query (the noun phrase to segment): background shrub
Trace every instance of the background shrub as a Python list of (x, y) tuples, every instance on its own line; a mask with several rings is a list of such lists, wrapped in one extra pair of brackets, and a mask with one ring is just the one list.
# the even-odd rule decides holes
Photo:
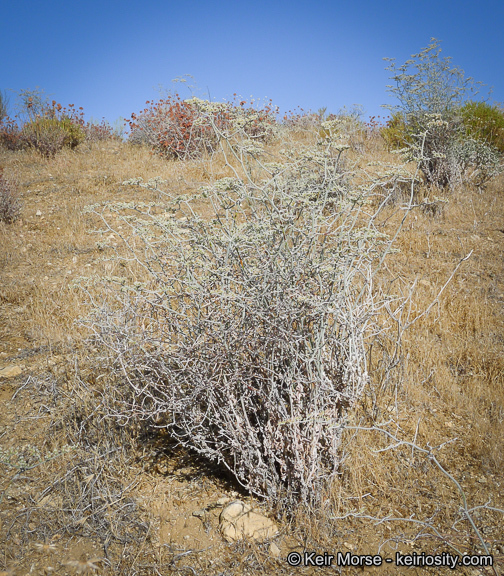
[(28, 147), (35, 148), (46, 157), (53, 157), (64, 147), (73, 149), (85, 141), (92, 142), (114, 139), (119, 137), (115, 130), (104, 119), (100, 122), (85, 121), (83, 107), (77, 108), (72, 104), (65, 108), (54, 100), (50, 103), (41, 90), (22, 90), (19, 96), (18, 115), (13, 119), (6, 116), (0, 122), (0, 145), (10, 150), (18, 150)]
[(219, 140), (219, 132), (231, 128), (240, 132), (248, 138), (263, 141), (272, 136), (276, 122), (274, 115), (276, 111), (270, 103), (260, 110), (247, 106), (244, 100), (231, 103), (217, 103), (194, 98), (184, 101), (177, 93), (157, 102), (147, 101), (148, 106), (139, 114), (132, 114), (129, 124), (130, 130), (129, 141), (135, 144), (145, 144), (157, 153), (168, 158), (180, 159), (195, 158), (206, 152), (212, 152), (216, 150)]
[(499, 107), (491, 105), (485, 102), (467, 101), (460, 111), (467, 136), (476, 140), (480, 140), (495, 148), (502, 154), (504, 154), (504, 113)]
[(2, 168), (0, 168), (0, 222), (4, 222), (8, 224), (12, 223), (19, 218), (21, 211), (21, 203), (19, 198), (17, 182), (12, 178), (7, 177), (4, 173)]
[(49, 115), (45, 115), (37, 118), (32, 121), (25, 124), (21, 132), (22, 138), (31, 146), (37, 149), (47, 156), (52, 156), (63, 147), (67, 147), (73, 149), (85, 140), (85, 133), (79, 124), (73, 121), (68, 117), (64, 116), (60, 118)]
[(95, 142), (111, 140), (122, 140), (122, 130), (113, 128), (104, 118), (99, 122), (91, 121), (81, 124), (82, 129), (85, 137), (85, 142)]
[(135, 144), (144, 144), (148, 146), (154, 151), (168, 158), (187, 158), (199, 155), (206, 150), (212, 150), (215, 143), (210, 140), (213, 135), (209, 126), (195, 124), (197, 113), (196, 109), (187, 102), (183, 101), (178, 95), (169, 95), (166, 99), (155, 102), (147, 101), (148, 106), (139, 115), (133, 114), (129, 122), (130, 132), (129, 141)]
[(44, 156), (48, 158), (52, 158), (65, 146), (65, 142), (71, 141), (70, 133), (65, 128), (63, 122), (55, 118), (45, 117), (39, 117), (25, 124), (21, 131), (21, 138), (27, 145), (37, 150)]
[(396, 112), (392, 116), (381, 129), (381, 134), (389, 150), (399, 150), (404, 148), (407, 146), (412, 144), (412, 139), (408, 132), (406, 122), (403, 114)]
[(27, 143), (23, 140), (20, 127), (16, 121), (6, 116), (0, 123), (0, 145), (8, 150), (14, 151), (23, 149)]
[(432, 43), (398, 68), (393, 59), (387, 69), (393, 73), (392, 79), (396, 85), (387, 87), (400, 103), (395, 106), (386, 106), (393, 112), (393, 123), (389, 130), (385, 129), (384, 136), (389, 138), (392, 147), (400, 146), (403, 141), (407, 150), (406, 159), (417, 161), (428, 185), (443, 188), (456, 186), (465, 182), (472, 182), (480, 186), (500, 171), (498, 150), (489, 139), (495, 140), (501, 131), (492, 132), (494, 124), (493, 119), (498, 116), (483, 105), (467, 102), (467, 94), (473, 92), (473, 80), (465, 77), (461, 69), (451, 66), (450, 58), (440, 58), (441, 49), (437, 40), (433, 39)]
[(64, 130), (65, 134), (64, 146), (73, 149), (85, 140), (86, 136), (84, 131), (78, 124), (74, 123), (69, 117), (64, 117), (59, 119), (60, 127)]

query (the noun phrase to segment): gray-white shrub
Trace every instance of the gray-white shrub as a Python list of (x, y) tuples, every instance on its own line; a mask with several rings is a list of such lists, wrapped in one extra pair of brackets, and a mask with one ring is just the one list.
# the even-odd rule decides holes
[[(110, 413), (123, 422), (141, 419), (168, 430), (180, 443), (228, 469), (248, 491), (288, 511), (299, 502), (318, 506), (341, 461), (341, 435), (349, 413), (368, 383), (365, 338), (380, 305), (373, 289), (373, 274), (391, 243), (373, 227), (376, 215), (368, 201), (373, 185), (354, 185), (340, 158), (348, 145), (329, 139), (312, 147), (286, 148), (278, 162), (264, 162), (258, 150), (252, 151), (247, 137), (236, 128), (231, 132), (218, 134), (223, 153), (234, 160), (235, 176), (213, 182), (191, 197), (169, 198), (157, 203), (112, 203), (87, 208), (103, 218), (107, 235), (112, 230), (122, 238), (128, 250), (115, 256), (126, 269), (144, 270), (135, 282), (133, 274), (104, 280), (98, 301), (93, 288), (87, 288), (95, 309), (88, 322), (103, 353), (100, 364), (114, 376), (107, 393)], [(207, 217), (197, 215), (203, 201), (210, 207)], [(139, 178), (124, 184), (146, 185)]]

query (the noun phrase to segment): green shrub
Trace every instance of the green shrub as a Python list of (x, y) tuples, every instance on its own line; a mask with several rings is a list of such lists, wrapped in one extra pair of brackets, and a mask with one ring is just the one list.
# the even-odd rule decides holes
[(37, 149), (45, 158), (53, 158), (64, 146), (66, 133), (58, 120), (44, 117), (39, 117), (25, 124), (22, 129), (21, 134), (22, 139), (28, 146)]
[(504, 153), (504, 113), (496, 106), (492, 106), (485, 102), (468, 101), (461, 109), (461, 114), (465, 130), (467, 136), (477, 140), (481, 140), (494, 147), (501, 153)]
[(46, 157), (53, 157), (64, 147), (74, 148), (85, 139), (85, 135), (81, 127), (75, 124), (68, 118), (64, 117), (60, 119), (48, 116), (41, 116), (25, 124), (22, 130), (22, 138), (28, 145), (38, 150)]
[(78, 125), (72, 122), (70, 118), (65, 117), (59, 120), (60, 125), (65, 133), (65, 137), (64, 146), (73, 149), (85, 140), (86, 136), (84, 130)]
[(397, 111), (387, 122), (385, 126), (381, 130), (381, 134), (389, 150), (398, 150), (403, 148), (412, 143), (412, 139), (408, 132), (408, 128), (404, 116)]

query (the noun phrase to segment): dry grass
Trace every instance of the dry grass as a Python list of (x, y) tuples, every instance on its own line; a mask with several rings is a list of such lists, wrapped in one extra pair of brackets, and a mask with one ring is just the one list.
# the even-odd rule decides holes
[[(107, 419), (103, 401), (108, 386), (89, 359), (92, 355), (83, 343), (86, 331), (74, 323), (86, 310), (82, 293), (71, 284), (76, 277), (116, 273), (118, 264), (101, 260), (110, 253), (97, 247), (96, 221), (81, 211), (86, 205), (106, 200), (157, 199), (155, 192), (121, 185), (125, 179), (162, 177), (169, 193), (186, 194), (210, 179), (233, 175), (218, 156), (195, 162), (168, 162), (127, 144), (103, 143), (62, 152), (53, 160), (45, 160), (33, 152), (0, 152), (0, 166), (19, 180), (23, 204), (21, 219), (9, 225), (0, 223), (0, 367), (19, 365), (23, 374), (13, 379), (0, 379), (0, 446), (19, 449), (28, 443), (40, 449), (39, 460), (12, 480), (19, 469), (2, 466), (0, 516), (0, 570), (9, 573), (212, 574), (315, 573), (315, 568), (290, 569), (285, 560), (269, 558), (267, 546), (248, 544), (226, 545), (216, 531), (216, 515), (205, 526), (190, 514), (237, 488), (220, 470), (170, 446), (168, 440), (137, 427), (121, 429)], [(375, 386), (351, 419), (354, 428), (346, 431), (345, 458), (341, 474), (327, 498), (330, 512), (299, 511), (298, 516), (282, 525), (282, 556), (290, 549), (381, 554), (392, 557), (396, 548), (404, 552), (460, 551), (470, 553), (482, 552), (481, 543), (461, 511), (462, 497), (455, 484), (418, 450), (406, 445), (390, 448), (394, 443), (383, 431), (423, 448), (444, 445), (433, 452), (445, 469), (460, 483), (468, 502), (472, 518), (494, 557), (498, 573), (504, 571), (503, 515), (490, 507), (504, 509), (504, 181), (502, 177), (491, 182), (484, 194), (467, 189), (451, 194), (449, 203), (434, 216), (414, 209), (397, 241), (400, 252), (390, 257), (379, 281), (392, 282), (392, 291), (403, 295), (412, 291), (410, 321), (430, 306), (460, 260), (472, 251), (430, 311), (404, 333), (399, 366), (380, 387), (380, 367), (371, 375)], [(394, 160), (373, 141), (356, 160)], [(391, 231), (402, 214), (397, 204), (389, 207), (382, 229)], [(67, 445), (72, 449), (49, 460), (47, 455)], [(407, 574), (437, 573), (433, 570), (410, 569)], [(493, 573), (460, 568), (459, 574)], [(388, 574), (386, 569), (369, 569), (369, 573)], [(293, 138), (300, 144), (307, 138), (301, 134)]]

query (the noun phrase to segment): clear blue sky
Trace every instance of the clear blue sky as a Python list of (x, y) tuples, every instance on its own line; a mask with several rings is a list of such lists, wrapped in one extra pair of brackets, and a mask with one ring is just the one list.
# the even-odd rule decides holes
[[(431, 37), (440, 38), (444, 56), (451, 56), (453, 64), (461, 67), (467, 75), (495, 88), (491, 100), (504, 103), (504, 0), (400, 0), (294, 0), (290, 1), (170, 0), (110, 0), (60, 1), (11, 0), (3, 3), (0, 20), (0, 90), (17, 90), (39, 87), (63, 105), (83, 106), (87, 117), (106, 118), (112, 122), (120, 116), (127, 117), (144, 108), (145, 101), (158, 97), (155, 87), (173, 88), (172, 79), (187, 74), (194, 76), (201, 98), (210, 93), (213, 100), (231, 99), (234, 92), (244, 97), (270, 98), (285, 111), (298, 106), (314, 110), (324, 106), (334, 113), (344, 106), (362, 105), (367, 115), (384, 114), (381, 104), (393, 102), (386, 90), (388, 75), (382, 57), (395, 57), (400, 64), (429, 44)], [(190, 98), (190, 90), (179, 84), (180, 94)]]

